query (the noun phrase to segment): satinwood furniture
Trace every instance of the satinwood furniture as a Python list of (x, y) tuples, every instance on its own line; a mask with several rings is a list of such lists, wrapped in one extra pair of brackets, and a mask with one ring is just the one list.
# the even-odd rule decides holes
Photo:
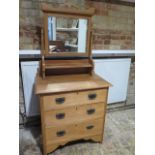
[[(47, 5), (43, 5), (42, 9), (44, 14), (44, 28), (42, 32), (42, 60), (40, 63), (40, 70), (37, 75), (36, 79), (35, 88), (36, 94), (39, 95), (40, 102), (41, 120), (42, 131), (43, 147), (43, 151), (45, 155), (53, 151), (60, 146), (62, 146), (69, 142), (81, 139), (88, 140), (93, 140), (101, 143), (103, 139), (104, 126), (108, 93), (110, 83), (100, 77), (94, 73), (93, 68), (93, 61), (91, 57), (91, 38), (92, 34), (91, 29), (91, 17), (94, 13), (94, 9), (90, 9), (84, 10), (52, 8)], [(88, 20), (87, 40), (86, 53), (75, 53), (71, 52), (69, 53), (61, 52), (49, 54), (49, 44), (47, 30), (47, 19), (49, 15), (58, 16), (66, 16), (80, 18), (84, 18)], [(62, 59), (54, 60), (47, 60), (44, 58), (48, 56), (59, 56), (73, 56), (77, 57), (82, 56), (87, 56), (83, 59), (61, 60)]]

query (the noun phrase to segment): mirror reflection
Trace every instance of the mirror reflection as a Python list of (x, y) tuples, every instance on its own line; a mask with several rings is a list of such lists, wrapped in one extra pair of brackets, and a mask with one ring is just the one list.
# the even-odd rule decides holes
[(49, 53), (69, 52), (77, 52), (82, 53), (86, 52), (86, 47), (87, 29), (87, 20), (85, 19), (64, 18), (59, 17), (48, 16), (48, 31), (49, 49)]

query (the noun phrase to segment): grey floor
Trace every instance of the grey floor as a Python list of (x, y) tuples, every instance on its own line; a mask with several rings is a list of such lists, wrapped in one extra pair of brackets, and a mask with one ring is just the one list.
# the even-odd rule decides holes
[[(85, 142), (79, 142), (74, 144), (68, 145), (62, 148), (58, 149), (54, 152), (49, 155), (134, 155), (135, 153), (135, 111), (133, 107), (132, 109), (109, 111), (106, 116), (104, 140), (102, 144), (97, 143)], [(35, 127), (23, 128), (19, 129), (19, 139), (20, 147), (19, 145), (20, 151), (20, 155), (42, 155), (41, 138), (41, 136), (40, 125), (39, 125)]]

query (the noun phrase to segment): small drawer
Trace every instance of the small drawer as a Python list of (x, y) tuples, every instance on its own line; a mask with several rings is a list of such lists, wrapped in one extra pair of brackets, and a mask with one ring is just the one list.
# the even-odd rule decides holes
[(88, 103), (93, 103), (106, 102), (107, 94), (107, 89), (97, 89), (99, 90), (95, 90), (83, 91), (78, 93), (78, 102), (81, 102), (85, 104)]
[(75, 102), (77, 97), (77, 93), (65, 93), (67, 94), (62, 94), (52, 95), (44, 96), (43, 98), (43, 102), (44, 110), (47, 111), (53, 109), (57, 109), (62, 108), (73, 105), (77, 104)]
[(79, 106), (77, 108), (77, 115), (80, 121), (81, 120), (87, 120), (91, 119), (100, 118), (104, 116), (105, 110), (105, 103), (96, 103), (94, 104), (95, 103), (87, 105)]
[(59, 126), (63, 124), (67, 124), (75, 121), (73, 120), (76, 120), (77, 116), (76, 114), (77, 110), (76, 112), (76, 107), (70, 107), (68, 108), (57, 110), (46, 111), (44, 114), (45, 115), (44, 118), (44, 122), (46, 126), (55, 126), (59, 125)]
[(103, 123), (103, 118), (99, 118), (101, 119), (94, 119), (78, 124), (77, 125), (77, 131), (76, 129), (77, 133), (77, 137), (85, 137), (93, 135), (97, 135), (102, 134), (103, 130), (103, 125), (104, 121)]

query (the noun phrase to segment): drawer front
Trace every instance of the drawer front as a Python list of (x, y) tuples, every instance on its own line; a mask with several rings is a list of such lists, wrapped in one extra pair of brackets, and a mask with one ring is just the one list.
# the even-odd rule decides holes
[(74, 139), (75, 137), (76, 129), (76, 125), (69, 125), (65, 126), (61, 126), (57, 127), (46, 128), (46, 143), (47, 145), (55, 143), (58, 143)]
[(106, 102), (107, 93), (107, 89), (100, 89), (96, 90), (92, 90), (73, 93), (67, 93), (63, 94), (53, 95), (44, 96), (43, 99), (43, 106), (45, 111), (56, 109), (59, 109), (73, 106), (87, 104), (93, 103)]
[(82, 123), (70, 125), (57, 127), (47, 128), (46, 129), (46, 137), (47, 145), (59, 143), (63, 142), (68, 141), (79, 139), (90, 136), (102, 134), (103, 130), (103, 117), (102, 119), (98, 119), (94, 120), (86, 121)]
[(76, 105), (75, 100), (76, 102), (77, 94), (78, 93), (65, 93), (67, 94), (62, 94), (54, 95), (44, 96), (43, 98), (44, 110), (47, 111), (53, 109), (58, 109), (63, 108), (69, 106)]
[(76, 107), (70, 107), (68, 108), (57, 110), (46, 111), (44, 114), (44, 122), (46, 126), (52, 126), (50, 125), (55, 126), (65, 124), (70, 124), (68, 123), (74, 122), (74, 119), (75, 121), (77, 117), (76, 112), (77, 112)]
[(93, 103), (106, 102), (107, 93), (107, 89), (97, 89), (99, 90), (95, 90), (83, 91), (78, 93), (78, 102), (85, 104), (88, 103)]
[(79, 120), (88, 120), (92, 119), (101, 118), (101, 117), (103, 118), (105, 110), (104, 109), (105, 106), (103, 105), (106, 103), (94, 103), (96, 104), (92, 104), (80, 106), (77, 107), (77, 111), (76, 112)]
[(44, 121), (46, 126), (59, 126), (64, 124), (64, 125), (72, 123), (80, 122), (84, 120), (88, 120), (93, 119), (100, 118), (104, 116), (104, 103), (96, 103), (94, 104), (79, 106), (76, 107), (76, 106), (63, 109), (57, 110), (46, 111), (45, 114), (45, 118), (44, 116), (45, 121)]
[(99, 118), (101, 119), (96, 119), (92, 120), (94, 119), (81, 123), (77, 124), (76, 135), (76, 136), (81, 138), (84, 137), (90, 136), (93, 135), (97, 135), (102, 134), (103, 130), (103, 118)]

